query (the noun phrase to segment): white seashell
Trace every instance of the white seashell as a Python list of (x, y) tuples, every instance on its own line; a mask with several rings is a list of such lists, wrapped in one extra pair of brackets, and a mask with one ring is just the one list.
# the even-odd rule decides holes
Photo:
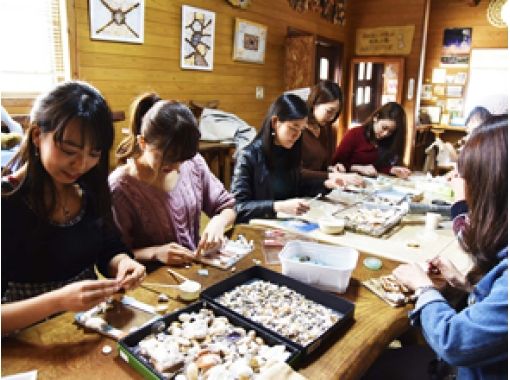
[(231, 373), (235, 378), (240, 379), (250, 379), (253, 375), (253, 369), (250, 367), (245, 359), (238, 359), (229, 368)]
[(188, 380), (196, 380), (198, 379), (199, 371), (198, 367), (194, 362), (190, 362), (192, 363), (189, 363), (185, 370), (186, 378)]
[(84, 323), (85, 326), (91, 329), (98, 330), (102, 330), (107, 326), (107, 322), (102, 318), (98, 317), (89, 317), (91, 318), (86, 319)]

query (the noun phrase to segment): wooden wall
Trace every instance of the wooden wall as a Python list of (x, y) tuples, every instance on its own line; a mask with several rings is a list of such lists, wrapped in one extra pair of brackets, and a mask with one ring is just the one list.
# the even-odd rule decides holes
[[(403, 92), (403, 106), (407, 115), (408, 126), (407, 141), (407, 151), (404, 160), (408, 162), (410, 153), (411, 141), (414, 137), (413, 133), (414, 129), (414, 116), (416, 100), (416, 85), (418, 78), (420, 63), (421, 44), (426, 0), (366, 0), (360, 1), (352, 0), (348, 2), (347, 14), (351, 21), (349, 39), (355, 42), (355, 33), (357, 28), (362, 28), (388, 26), (394, 26), (415, 25), (415, 30), (412, 45), (411, 53), (405, 57), (405, 70)], [(410, 77), (415, 79), (415, 86), (414, 95), (412, 100), (407, 100), (406, 96)], [(347, 53), (347, 58), (350, 60), (354, 54), (354, 43), (352, 43), (351, 48)]]
[[(298, 13), (290, 8), (287, 0), (254, 0), (248, 10), (231, 7), (225, 0), (145, 0), (145, 41), (142, 45), (90, 40), (89, 32), (88, 0), (68, 0), (71, 12), (70, 28), (76, 32), (70, 41), (75, 50), (72, 57), (74, 78), (88, 81), (101, 90), (114, 110), (128, 111), (129, 105), (135, 96), (146, 91), (157, 91), (162, 97), (185, 101), (194, 100), (205, 101), (218, 98), (220, 109), (234, 113), (258, 129), (271, 102), (283, 91), (284, 41), (289, 26), (342, 42), (346, 39), (346, 27), (329, 23), (313, 12)], [(180, 69), (181, 8), (184, 4), (216, 12), (214, 67), (212, 73)], [(265, 60), (264, 65), (232, 61), (233, 32), (236, 16), (269, 26)], [(1, 101), (11, 113), (27, 113), (30, 108), (31, 100), (11, 100), (5, 99)], [(255, 100), (255, 86), (264, 86), (264, 100)], [(120, 129), (127, 123), (117, 123), (116, 142), (121, 138)]]
[(508, 48), (508, 28), (496, 28), (489, 24), (486, 16), (489, 0), (481, 0), (478, 6), (474, 7), (469, 7), (464, 0), (431, 0), (431, 10), (427, 40), (426, 58), (424, 72), (424, 82), (430, 82), (433, 68), (439, 67), (443, 40), (443, 32), (445, 28), (464, 27), (472, 27), (472, 48)]

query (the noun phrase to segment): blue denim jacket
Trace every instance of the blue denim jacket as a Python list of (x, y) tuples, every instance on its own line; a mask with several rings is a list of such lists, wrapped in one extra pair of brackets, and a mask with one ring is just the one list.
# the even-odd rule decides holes
[(423, 335), (431, 347), (440, 357), (451, 365), (458, 367), (458, 379), (508, 379), (508, 371), (508, 246), (498, 253), (499, 263), (480, 280), (468, 298), (468, 306), (459, 312), (452, 308), (437, 290), (432, 290), (424, 292), (417, 301), (415, 309), (410, 313), (411, 325), (421, 324)]

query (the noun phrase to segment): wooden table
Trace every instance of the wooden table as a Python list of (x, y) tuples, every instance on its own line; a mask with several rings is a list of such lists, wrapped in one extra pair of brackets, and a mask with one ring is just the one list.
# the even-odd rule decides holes
[[(115, 353), (106, 356), (100, 352), (104, 344), (115, 345), (113, 341), (93, 332), (87, 332), (73, 323), (73, 313), (64, 313), (59, 316), (26, 329), (12, 337), (4, 338), (2, 342), (2, 376), (19, 372), (38, 369), (38, 379), (102, 379), (141, 378), (138, 374)], [(298, 370), (311, 380), (328, 379), (358, 379), (370, 366), (391, 340), (403, 333), (409, 328), (407, 313), (411, 308), (392, 308), (361, 285), (362, 280), (388, 273), (396, 266), (395, 262), (383, 258), (383, 269), (375, 273), (363, 267), (362, 262), (365, 255), (361, 254), (347, 291), (343, 296), (355, 303), (354, 323), (314, 361)], [(263, 229), (251, 226), (241, 226), (234, 228), (233, 237), (240, 233), (255, 241), (255, 250), (236, 265), (237, 272), (253, 265), (253, 259), (264, 260), (260, 245)], [(202, 277), (197, 274), (198, 264), (188, 269), (176, 269), (181, 273), (201, 283), (205, 287), (215, 283), (231, 275), (231, 271), (225, 271), (209, 268), (209, 277)], [(128, 293), (141, 301), (154, 305), (157, 301), (157, 294), (141, 288)], [(146, 282), (156, 282), (175, 283), (163, 267), (148, 275)], [(170, 309), (182, 307), (182, 302), (170, 301)], [(267, 266), (279, 272), (280, 266)]]
[(227, 190), (229, 190), (231, 181), (232, 171), (232, 158), (236, 145), (232, 142), (217, 142), (199, 141), (199, 151), (207, 162), (211, 171), (224, 185)]

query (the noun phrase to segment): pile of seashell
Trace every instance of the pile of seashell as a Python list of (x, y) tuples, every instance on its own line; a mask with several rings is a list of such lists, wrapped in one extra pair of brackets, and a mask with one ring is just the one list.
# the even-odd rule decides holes
[(217, 300), (223, 305), (277, 333), (303, 346), (307, 345), (319, 337), (340, 319), (341, 314), (311, 300), (285, 286), (280, 286), (267, 281), (258, 280), (238, 286), (232, 290), (221, 295)]
[(358, 208), (352, 208), (345, 211), (341, 215), (345, 220), (345, 226), (349, 229), (373, 235), (381, 233), (395, 224), (398, 223), (402, 215), (398, 209), (390, 208), (386, 209), (372, 208), (366, 208), (360, 207)]
[(285, 362), (290, 355), (285, 346), (281, 345), (268, 346), (253, 330), (247, 331), (243, 328), (232, 325), (226, 317), (214, 315), (213, 311), (203, 308), (199, 312), (181, 313), (176, 321), (172, 322), (167, 329), (163, 321), (155, 322), (152, 327), (156, 326), (156, 331), (139, 342), (134, 352), (146, 358), (165, 378), (172, 378), (178, 380), (193, 380), (206, 379), (210, 380), (229, 379), (256, 379), (263, 370), (265, 365), (275, 360)]

